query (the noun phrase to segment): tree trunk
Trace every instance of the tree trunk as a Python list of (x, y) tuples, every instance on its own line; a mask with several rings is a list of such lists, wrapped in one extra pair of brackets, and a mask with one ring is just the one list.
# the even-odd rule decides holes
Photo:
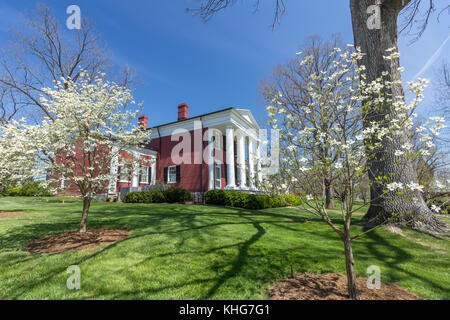
[(80, 225), (79, 233), (85, 233), (87, 229), (87, 221), (89, 209), (90, 208), (91, 198), (89, 197), (84, 197), (83, 200), (83, 206), (82, 217)]
[(325, 188), (324, 186), (325, 192), (326, 208), (329, 209), (335, 209), (334, 194), (332, 185), (329, 180), (325, 180)]
[(348, 291), (349, 297), (353, 300), (361, 300), (359, 292), (357, 288), (357, 281), (355, 272), (354, 267), (354, 261), (352, 247), (352, 242), (351, 238), (349, 225), (345, 226), (344, 237), (345, 258), (346, 264), (347, 281)]
[[(379, 151), (374, 159), (369, 158), (369, 178), (372, 183), (370, 189), (371, 203), (365, 218), (369, 224), (376, 224), (384, 222), (395, 213), (397, 218), (396, 222), (405, 223), (411, 227), (424, 231), (433, 232), (442, 232), (445, 226), (426, 205), (420, 192), (410, 192), (404, 198), (394, 194), (383, 196), (383, 186), (374, 182), (375, 177), (390, 177), (393, 181), (402, 183), (406, 185), (412, 182), (418, 182), (412, 160), (406, 160), (399, 164), (398, 158), (394, 158), (394, 153), (410, 141), (406, 130), (397, 140), (384, 143), (383, 150)], [(398, 50), (397, 41), (398, 30), (397, 25), (398, 13), (410, 2), (403, 0), (383, 0), (381, 7), (381, 30), (367, 28), (367, 21), (370, 16), (367, 12), (368, 7), (375, 4), (376, 0), (350, 0), (355, 46), (360, 48), (365, 55), (361, 63), (366, 66), (367, 79), (369, 83), (381, 76), (384, 71), (394, 74), (398, 73), (399, 59), (395, 59), (391, 61), (387, 61), (382, 57), (388, 55), (387, 49), (394, 48)], [(366, 127), (371, 121), (382, 122), (386, 115), (390, 115), (391, 119), (396, 118), (396, 113), (390, 105), (386, 105), (382, 110), (374, 110), (367, 115)], [(392, 98), (404, 99), (404, 92), (401, 85), (395, 85), (392, 89)]]

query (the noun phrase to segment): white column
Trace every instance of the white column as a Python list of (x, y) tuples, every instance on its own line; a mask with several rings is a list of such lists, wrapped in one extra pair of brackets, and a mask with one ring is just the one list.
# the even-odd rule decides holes
[(255, 144), (253, 138), (250, 137), (249, 140), (248, 154), (249, 158), (249, 183), (250, 189), (254, 189), (255, 187), (255, 163), (254, 159), (255, 153)]
[(208, 185), (210, 191), (214, 189), (214, 143), (213, 139), (214, 135), (212, 130), (208, 128), (208, 171), (209, 181)]
[(151, 162), (151, 179), (150, 183), (153, 185), (155, 184), (156, 180), (156, 158), (154, 157), (152, 157)]
[(232, 126), (228, 126), (226, 130), (226, 154), (227, 176), (227, 187), (228, 189), (232, 189), (236, 187), (235, 180), (235, 173), (234, 152), (234, 130)]
[(110, 173), (111, 177), (109, 185), (108, 192), (110, 194), (116, 194), (117, 183), (117, 179), (118, 159), (118, 152), (117, 147), (112, 147), (111, 151), (113, 154), (110, 165)]
[(245, 188), (246, 184), (245, 160), (245, 136), (241, 133), (238, 137), (237, 142), (237, 146), (238, 150), (237, 151), (238, 165), (239, 165), (238, 169), (240, 186), (241, 188)]
[(261, 183), (262, 181), (262, 169), (261, 160), (262, 162), (261, 155), (261, 141), (259, 141), (257, 145), (256, 151), (257, 163), (257, 179), (258, 183)]
[(139, 187), (139, 155), (137, 152), (133, 152), (134, 157), (133, 174), (132, 183), (132, 187)]

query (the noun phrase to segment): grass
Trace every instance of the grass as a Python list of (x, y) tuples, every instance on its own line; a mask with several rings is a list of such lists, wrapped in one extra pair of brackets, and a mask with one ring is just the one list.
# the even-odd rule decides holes
[[(108, 246), (80, 251), (70, 251), (58, 254), (42, 254), (30, 255), (24, 248), (28, 242), (48, 235), (77, 230), (80, 218), (81, 202), (77, 199), (67, 199), (63, 205), (59, 198), (0, 198), (0, 211), (27, 211), (28, 216), (0, 219), (0, 299), (266, 299), (268, 290), (275, 281), (286, 278), (293, 268), (293, 272), (344, 273), (343, 247), (336, 234), (320, 220), (294, 208), (282, 208), (257, 211), (212, 206), (140, 204), (124, 204), (93, 202), (87, 228), (119, 228), (131, 230), (131, 237)], [(450, 299), (449, 254), (449, 240), (407, 231), (404, 237), (382, 228), (354, 242), (357, 275), (367, 277), (366, 270), (369, 265), (380, 265), (382, 282), (395, 282), (407, 289), (428, 299)], [(70, 275), (65, 271), (69, 265), (78, 265), (81, 269), (81, 290), (67, 290), (66, 281)], [(361, 218), (362, 214), (355, 216), (354, 224)], [(358, 226), (354, 226), (355, 232), (363, 230)]]

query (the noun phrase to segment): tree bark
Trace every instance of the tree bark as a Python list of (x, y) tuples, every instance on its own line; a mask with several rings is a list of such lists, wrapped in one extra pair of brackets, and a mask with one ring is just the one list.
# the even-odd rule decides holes
[[(394, 158), (394, 152), (409, 142), (408, 132), (405, 131), (398, 139), (385, 143), (383, 147), (374, 158), (369, 158), (369, 178), (372, 183), (370, 190), (371, 202), (369, 209), (364, 218), (370, 224), (378, 224), (392, 218), (392, 214), (396, 214), (396, 223), (405, 224), (413, 228), (434, 233), (443, 231), (445, 226), (426, 205), (420, 192), (409, 192), (404, 198), (394, 194), (382, 196), (383, 189), (381, 184), (374, 183), (374, 177), (389, 177), (396, 182), (401, 182), (406, 185), (412, 182), (418, 182), (412, 160), (404, 160), (400, 164), (398, 158)], [(360, 48), (365, 55), (361, 62), (366, 68), (367, 79), (369, 83), (382, 75), (385, 70), (391, 74), (396, 74), (399, 66), (399, 58), (388, 62), (382, 57), (388, 55), (386, 50), (392, 48), (398, 49), (397, 41), (398, 37), (397, 19), (400, 12), (409, 2), (408, 0), (384, 0), (380, 6), (381, 10), (381, 30), (367, 28), (367, 21), (369, 17), (367, 10), (370, 5), (375, 5), (376, 0), (350, 0), (355, 46)], [(382, 122), (386, 115), (390, 115), (391, 119), (396, 118), (396, 113), (390, 105), (386, 105), (380, 110), (374, 110), (367, 114), (366, 127), (371, 121)], [(392, 89), (392, 99), (404, 99), (404, 92), (401, 85), (395, 85)]]
[(82, 217), (80, 225), (79, 233), (85, 233), (87, 229), (87, 224), (88, 214), (91, 202), (91, 198), (87, 197), (84, 197), (83, 200), (83, 206)]
[(325, 192), (326, 208), (329, 209), (334, 209), (335, 207), (334, 196), (333, 187), (329, 180), (325, 180), (325, 188), (324, 186)]
[(357, 288), (357, 281), (355, 272), (354, 267), (354, 260), (352, 248), (352, 242), (350, 232), (350, 223), (345, 222), (344, 240), (345, 256), (346, 262), (347, 284), (348, 288), (348, 292), (350, 299), (355, 300), (361, 300), (359, 292)]

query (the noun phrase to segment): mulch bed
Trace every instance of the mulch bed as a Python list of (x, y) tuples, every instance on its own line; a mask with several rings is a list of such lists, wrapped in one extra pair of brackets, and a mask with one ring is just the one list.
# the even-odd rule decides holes
[[(343, 274), (320, 274), (305, 273), (298, 274), (291, 278), (276, 283), (269, 291), (269, 300), (348, 300), (349, 298), (347, 291), (347, 277)], [(380, 289), (368, 289), (366, 284), (367, 278), (357, 278), (358, 287), (362, 300), (422, 300), (424, 299), (402, 288), (395, 284), (381, 283)]]
[(85, 233), (81, 234), (78, 232), (70, 232), (48, 236), (44, 238), (36, 240), (28, 244), (26, 248), (31, 253), (58, 253), (70, 250), (81, 250), (89, 248), (94, 248), (121, 240), (127, 238), (130, 234), (130, 232), (126, 230), (114, 229), (95, 229), (93, 230), (89, 230)]
[(16, 217), (25, 216), (28, 214), (25, 212), (8, 212), (0, 211), (0, 218), (5, 218)]

